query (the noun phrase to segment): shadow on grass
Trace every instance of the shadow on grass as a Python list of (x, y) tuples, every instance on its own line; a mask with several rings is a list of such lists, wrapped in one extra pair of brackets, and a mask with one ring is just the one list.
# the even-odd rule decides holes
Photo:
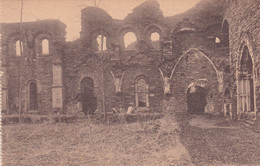
[(260, 138), (260, 134), (254, 132), (250, 129), (244, 126), (237, 122), (228, 124), (235, 127), (229, 128), (207, 128), (207, 129), (189, 125), (189, 121), (193, 118), (190, 116), (178, 115), (178, 121), (180, 125), (181, 131), (180, 135), (181, 141), (188, 151), (191, 157), (193, 164), (198, 165), (255, 165), (260, 164), (260, 146), (259, 142)]

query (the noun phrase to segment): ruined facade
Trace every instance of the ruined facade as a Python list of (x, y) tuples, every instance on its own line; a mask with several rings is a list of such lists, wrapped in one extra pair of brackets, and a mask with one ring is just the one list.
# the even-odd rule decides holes
[[(2, 40), (2, 69), (3, 73), (2, 84), (2, 108), (7, 113), (17, 112), (20, 107), (23, 113), (36, 112), (40, 114), (49, 114), (60, 112), (67, 114), (75, 114), (83, 111), (87, 114), (92, 112), (99, 113), (110, 112), (114, 109), (126, 111), (130, 105), (136, 106), (136, 112), (161, 112), (163, 100), (179, 102), (179, 111), (195, 113), (209, 113), (228, 116), (232, 118), (240, 118), (245, 115), (255, 119), (259, 106), (259, 74), (258, 57), (260, 48), (259, 37), (259, 1), (255, 0), (245, 1), (241, 0), (235, 1), (213, 1), (203, 0), (193, 8), (184, 13), (170, 17), (164, 17), (157, 1), (148, 1), (135, 8), (124, 20), (116, 20), (103, 10), (95, 7), (87, 7), (81, 11), (82, 19), (82, 29), (78, 40), (71, 42), (65, 42), (65, 25), (57, 20), (49, 20), (23, 23), (22, 32), (19, 23), (9, 24), (1, 24)], [(136, 41), (127, 46), (124, 37), (130, 33), (134, 34)], [(153, 41), (151, 36), (155, 34), (159, 35), (157, 41)]]

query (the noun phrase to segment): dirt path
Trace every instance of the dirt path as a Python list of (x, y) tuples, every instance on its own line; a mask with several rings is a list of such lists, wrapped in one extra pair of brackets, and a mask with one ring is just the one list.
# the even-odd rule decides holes
[(227, 122), (215, 117), (193, 116), (190, 118), (181, 115), (178, 119), (181, 129), (181, 141), (189, 152), (193, 163), (196, 165), (260, 165), (260, 134), (253, 131), (240, 123), (236, 122)]

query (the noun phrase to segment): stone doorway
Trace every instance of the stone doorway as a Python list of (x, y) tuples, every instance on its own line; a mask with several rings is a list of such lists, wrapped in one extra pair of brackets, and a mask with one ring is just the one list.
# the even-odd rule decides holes
[(81, 97), (82, 107), (82, 111), (87, 115), (93, 114), (97, 108), (97, 98), (95, 97), (94, 90), (94, 81), (93, 79), (89, 77), (86, 77), (82, 79), (81, 84)]
[(32, 82), (29, 83), (29, 110), (36, 110), (38, 109), (37, 98), (37, 87), (36, 83), (32, 81)]
[(205, 108), (207, 104), (206, 99), (206, 92), (205, 88), (204, 88), (200, 86), (191, 86), (193, 87), (189, 87), (187, 91), (187, 112), (193, 114), (200, 114), (205, 113)]
[(248, 49), (247, 46), (244, 46), (241, 59), (240, 66), (240, 70), (238, 78), (238, 110), (240, 113), (253, 112), (254, 112), (254, 104), (255, 106), (254, 99), (254, 85), (253, 76), (254, 78), (253, 71), (253, 61), (250, 54)]

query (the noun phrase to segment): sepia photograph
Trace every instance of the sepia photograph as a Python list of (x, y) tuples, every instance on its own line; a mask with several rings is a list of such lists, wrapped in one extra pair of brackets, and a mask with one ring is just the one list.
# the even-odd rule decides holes
[(5, 166), (260, 166), (260, 0), (0, 0), (0, 93), (0, 123), (0, 165)]

